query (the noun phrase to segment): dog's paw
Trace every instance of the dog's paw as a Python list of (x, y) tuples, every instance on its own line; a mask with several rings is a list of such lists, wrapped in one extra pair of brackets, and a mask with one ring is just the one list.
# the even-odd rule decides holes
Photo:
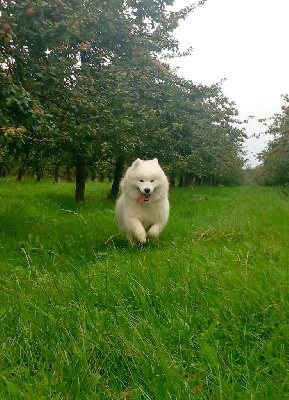
[(156, 225), (152, 225), (148, 231), (147, 233), (148, 237), (153, 238), (157, 238), (160, 234), (160, 227), (157, 223)]
[(138, 236), (137, 234), (136, 240), (141, 244), (145, 244), (147, 240), (146, 235), (144, 234), (139, 234)]

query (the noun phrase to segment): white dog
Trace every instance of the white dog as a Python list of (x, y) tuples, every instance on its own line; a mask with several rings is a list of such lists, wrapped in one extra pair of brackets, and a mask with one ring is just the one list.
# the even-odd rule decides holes
[(147, 241), (147, 237), (154, 238), (158, 237), (166, 225), (169, 217), (169, 209), (168, 194), (169, 184), (166, 176), (159, 164), (157, 158), (145, 161), (138, 159), (127, 170), (120, 186), (122, 192), (116, 204), (116, 216), (120, 230), (127, 235), (132, 245), (135, 240), (143, 244)]

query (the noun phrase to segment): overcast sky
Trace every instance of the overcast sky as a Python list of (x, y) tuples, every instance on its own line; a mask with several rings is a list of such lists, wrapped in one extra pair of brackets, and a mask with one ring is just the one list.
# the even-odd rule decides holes
[[(223, 86), (223, 92), (230, 100), (235, 102), (242, 120), (253, 114), (256, 118), (247, 125), (246, 131), (249, 136), (257, 132), (264, 132), (265, 128), (258, 119), (272, 116), (276, 112), (280, 112), (283, 101), (280, 94), (289, 94), (289, 56), (288, 52), (289, 42), (289, 0), (207, 0), (206, 4), (198, 9), (185, 20), (175, 32), (183, 51), (190, 46), (194, 48), (192, 55), (184, 58), (176, 58), (170, 62), (173, 67), (180, 67), (178, 74), (197, 83), (207, 84), (218, 83), (223, 77), (227, 79)], [(246, 142), (248, 150), (248, 157), (253, 167), (258, 163), (254, 156), (265, 148), (268, 137), (257, 139), (251, 139)], [(175, 0), (174, 8), (179, 9), (195, 0)]]

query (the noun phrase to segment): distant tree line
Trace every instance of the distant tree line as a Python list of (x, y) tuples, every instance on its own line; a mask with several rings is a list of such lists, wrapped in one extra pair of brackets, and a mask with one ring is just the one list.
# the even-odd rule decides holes
[(146, 158), (157, 157), (166, 170), (172, 185), (209, 184), (235, 185), (241, 183), (243, 172), (242, 144), (245, 135), (239, 124), (237, 111), (234, 104), (223, 95), (221, 85), (203, 86), (180, 78), (160, 56), (180, 56), (178, 43), (172, 34), (180, 21), (206, 1), (201, 1), (177, 12), (170, 11), (171, 0), (139, 2), (135, 0), (91, 1), (61, 0), (53, 2), (38, 0), (34, 2), (0, 0), (1, 9), (0, 26), (0, 176), (17, 171), (19, 181), (25, 173), (34, 173), (39, 180), (46, 173), (58, 180), (60, 175), (70, 179), (74, 177), (76, 181), (75, 200), (83, 200), (86, 179), (112, 179), (111, 197), (116, 197), (120, 179), (126, 166), (137, 157)]
[(277, 185), (289, 185), (289, 95), (283, 96), (284, 102), (280, 113), (276, 113), (269, 121), (265, 121), (267, 128), (266, 133), (273, 135), (273, 139), (269, 143), (266, 150), (263, 151), (259, 156), (261, 163), (262, 164), (255, 169), (255, 179), (257, 183), (264, 185), (276, 186)]

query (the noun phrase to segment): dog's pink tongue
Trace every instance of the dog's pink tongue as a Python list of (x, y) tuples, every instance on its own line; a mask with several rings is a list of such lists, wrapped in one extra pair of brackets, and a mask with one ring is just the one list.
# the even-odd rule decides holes
[(141, 203), (150, 197), (150, 195), (146, 195), (142, 193), (137, 197), (137, 203)]

